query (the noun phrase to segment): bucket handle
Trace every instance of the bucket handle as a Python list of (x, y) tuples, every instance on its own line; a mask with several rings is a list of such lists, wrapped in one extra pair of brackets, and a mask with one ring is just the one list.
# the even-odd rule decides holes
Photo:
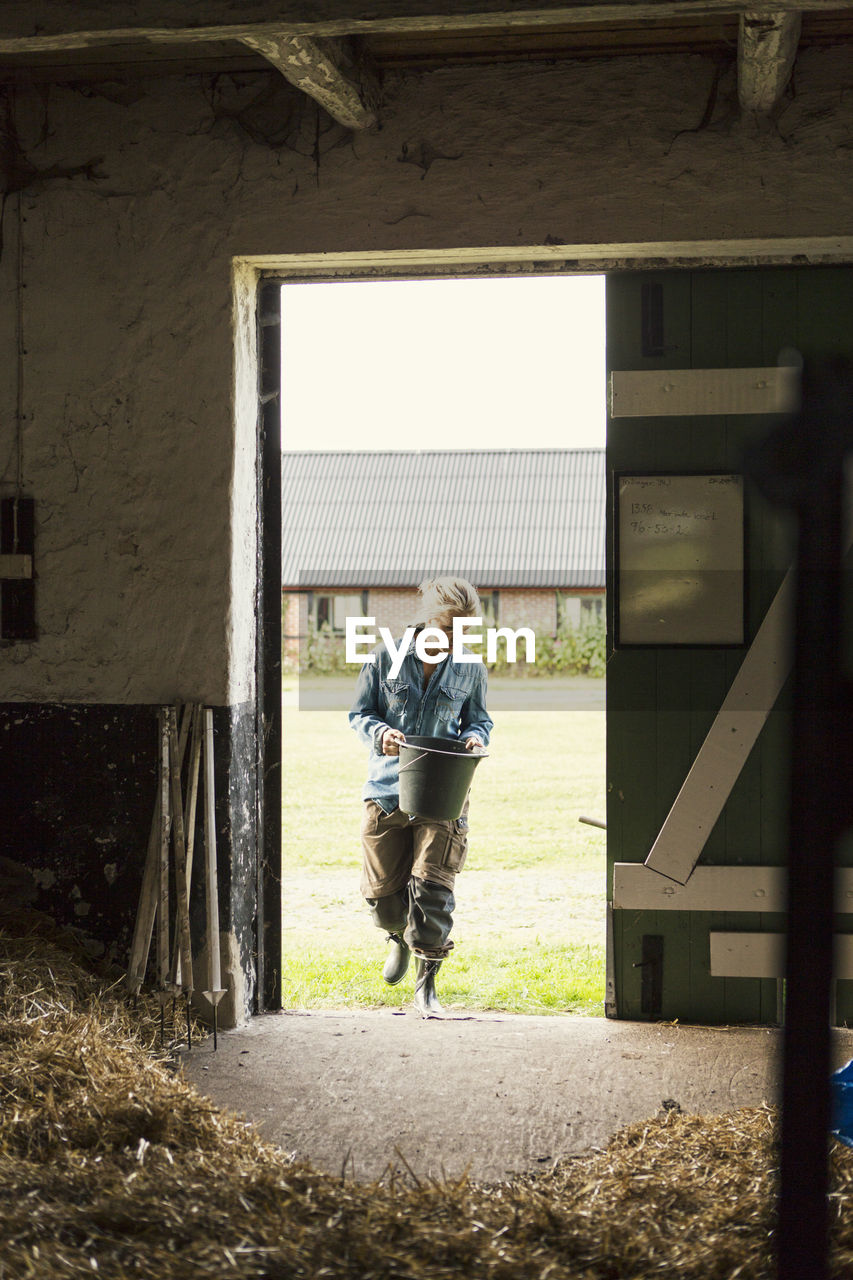
[(423, 754), (415, 758), (404, 765), (400, 766), (398, 772), (402, 772), (416, 764), (428, 756), (430, 752), (426, 751)]

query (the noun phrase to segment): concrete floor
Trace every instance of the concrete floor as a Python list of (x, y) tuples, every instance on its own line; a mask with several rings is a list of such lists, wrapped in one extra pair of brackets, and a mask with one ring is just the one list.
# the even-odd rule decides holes
[[(499, 1181), (516, 1172), (547, 1169), (560, 1157), (604, 1144), (623, 1124), (652, 1117), (674, 1101), (686, 1112), (713, 1113), (775, 1100), (779, 1083), (780, 1031), (766, 1028), (723, 1028), (620, 1022), (598, 1019), (479, 1014), (424, 1021), (414, 1014), (384, 1010), (274, 1014), (257, 1018), (247, 1028), (221, 1034), (215, 1055), (210, 1039), (183, 1056), (183, 1076), (218, 1103), (247, 1116), (271, 1142), (320, 1169), (366, 1181), (380, 1177), (390, 1166), (409, 1167), (419, 1178), (468, 1175), (479, 1181)], [(853, 1031), (836, 1032), (834, 1067), (853, 1058)]]

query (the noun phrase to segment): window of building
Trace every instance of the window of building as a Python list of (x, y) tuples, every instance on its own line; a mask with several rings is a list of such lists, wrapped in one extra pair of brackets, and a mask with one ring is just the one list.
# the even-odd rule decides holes
[(483, 624), (483, 628), (498, 627), (499, 599), (499, 591), (478, 592), (480, 598)]
[(367, 591), (356, 593), (331, 593), (327, 594), (313, 593), (309, 599), (309, 621), (317, 632), (327, 626), (334, 634), (344, 634), (347, 616), (361, 617), (366, 615), (367, 605)]
[(566, 627), (575, 629), (602, 620), (604, 611), (604, 595), (589, 595), (583, 596), (558, 590), (556, 596), (558, 629)]
[(581, 598), (581, 624), (589, 622), (598, 621), (603, 617), (604, 605), (604, 598), (601, 596), (591, 596)]
[(576, 628), (580, 621), (580, 601), (578, 596), (566, 592), (556, 591), (556, 607), (557, 629), (570, 628)]

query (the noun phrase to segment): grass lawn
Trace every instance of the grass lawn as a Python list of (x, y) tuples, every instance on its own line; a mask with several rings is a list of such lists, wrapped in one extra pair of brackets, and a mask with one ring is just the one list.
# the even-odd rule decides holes
[[(453, 939), (458, 947), (442, 968), (439, 991), (446, 1008), (523, 1011), (603, 1013), (605, 853), (603, 831), (578, 823), (578, 815), (604, 817), (604, 709), (577, 709), (494, 710), (495, 727), (487, 759), (477, 768), (471, 796), (471, 834), (467, 866), (457, 881)], [(340, 710), (298, 710), (292, 684), (284, 690), (284, 992), (287, 1007), (400, 1006), (411, 1001), (412, 973), (396, 988), (387, 988), (379, 976), (386, 943), (373, 925), (358, 892), (360, 797), (366, 769), (366, 755)]]

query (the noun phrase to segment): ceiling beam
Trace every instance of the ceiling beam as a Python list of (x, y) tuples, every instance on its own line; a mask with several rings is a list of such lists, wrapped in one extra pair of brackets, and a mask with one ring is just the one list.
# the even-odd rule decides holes
[(745, 111), (763, 115), (769, 114), (779, 102), (789, 83), (793, 69), (800, 37), (802, 14), (798, 12), (759, 13), (751, 11), (740, 15), (738, 50), (738, 95), (741, 108)]
[(366, 130), (378, 122), (371, 103), (376, 101), (377, 93), (371, 77), (357, 70), (353, 59), (341, 41), (319, 41), (308, 37), (265, 33), (242, 37), (242, 43), (265, 57), (293, 85), (315, 100), (339, 123), (352, 130)]
[(253, 255), (238, 259), (242, 269), (273, 274), (285, 279), (363, 279), (408, 277), (414, 274), (442, 275), (492, 273), (498, 270), (522, 273), (611, 271), (659, 265), (683, 267), (789, 265), (805, 262), (810, 265), (843, 264), (853, 262), (853, 236), (829, 237), (776, 237), (739, 239), (582, 244), (574, 243), (485, 248), (325, 252), (299, 254)]
[[(772, 0), (738, 4), (737, 0), (365, 0), (256, 0), (246, 0), (239, 6), (232, 0), (208, 0), (196, 8), (203, 21), (186, 25), (193, 6), (173, 0), (140, 0), (135, 5), (105, 4), (79, 0), (71, 7), (66, 0), (31, 0), (0, 4), (0, 57), (4, 53), (49, 52), (111, 44), (238, 40), (292, 36), (332, 37), (383, 32), (511, 29), (592, 23), (599, 24), (714, 16), (745, 12), (760, 16), (778, 13), (853, 10), (853, 0)], [(123, 7), (126, 18), (118, 17)]]

